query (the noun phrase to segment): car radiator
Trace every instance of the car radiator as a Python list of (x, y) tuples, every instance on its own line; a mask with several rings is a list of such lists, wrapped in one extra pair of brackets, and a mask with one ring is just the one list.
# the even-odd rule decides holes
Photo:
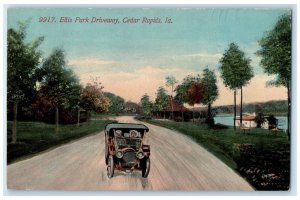
[(134, 163), (135, 162), (137, 158), (136, 157), (136, 153), (133, 151), (126, 151), (128, 152), (124, 152), (123, 159), (126, 163)]

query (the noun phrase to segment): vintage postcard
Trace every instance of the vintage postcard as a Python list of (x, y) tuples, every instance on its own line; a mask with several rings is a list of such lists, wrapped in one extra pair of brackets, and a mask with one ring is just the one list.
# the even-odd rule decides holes
[(7, 92), (7, 181), (7, 189), (13, 191), (29, 190), (34, 191), (56, 190), (73, 191), (188, 191), (287, 191), (291, 188), (290, 143), (295, 133), (291, 132), (291, 97), (292, 25), (293, 13), (291, 7), (273, 8), (246, 7), (242, 8), (219, 7), (213, 8), (174, 7), (104, 8), (90, 6), (77, 7), (7, 6), (6, 48)]

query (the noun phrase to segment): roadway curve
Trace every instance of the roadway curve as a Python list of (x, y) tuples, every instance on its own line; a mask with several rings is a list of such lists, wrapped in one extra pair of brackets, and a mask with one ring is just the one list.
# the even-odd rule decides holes
[[(135, 172), (132, 174), (121, 173), (116, 171), (113, 178), (108, 179), (106, 173), (106, 166), (104, 160), (104, 132), (102, 131), (97, 134), (85, 137), (81, 139), (56, 148), (28, 159), (11, 164), (7, 166), (7, 185), (8, 189), (24, 190), (118, 190), (165, 190), (202, 191), (252, 191), (253, 189), (246, 181), (213, 155), (189, 138), (175, 131), (145, 123), (149, 127), (150, 131), (146, 140), (151, 146), (151, 169), (148, 178), (142, 178), (140, 172)], [(118, 122), (132, 122), (139, 123), (131, 117), (117, 117)]]

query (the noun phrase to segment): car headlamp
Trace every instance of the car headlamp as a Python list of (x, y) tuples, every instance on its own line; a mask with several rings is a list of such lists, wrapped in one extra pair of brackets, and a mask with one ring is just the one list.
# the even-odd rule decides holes
[(117, 151), (116, 156), (118, 158), (122, 158), (123, 156), (123, 152), (121, 151)]
[(138, 159), (142, 159), (144, 157), (144, 153), (142, 152), (137, 152), (136, 156)]

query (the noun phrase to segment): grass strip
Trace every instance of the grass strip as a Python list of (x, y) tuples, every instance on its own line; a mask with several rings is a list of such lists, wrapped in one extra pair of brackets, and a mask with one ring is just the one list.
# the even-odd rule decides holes
[(91, 120), (93, 121), (81, 123), (79, 127), (76, 125), (59, 125), (59, 131), (55, 133), (55, 125), (41, 122), (17, 122), (17, 143), (12, 145), (11, 140), (11, 131), (12, 123), (11, 121), (7, 122), (7, 162), (11, 163), (15, 161), (29, 157), (35, 154), (48, 149), (54, 147), (67, 143), (73, 140), (78, 139), (91, 134), (97, 133), (105, 128), (107, 124), (116, 121), (108, 120)]

